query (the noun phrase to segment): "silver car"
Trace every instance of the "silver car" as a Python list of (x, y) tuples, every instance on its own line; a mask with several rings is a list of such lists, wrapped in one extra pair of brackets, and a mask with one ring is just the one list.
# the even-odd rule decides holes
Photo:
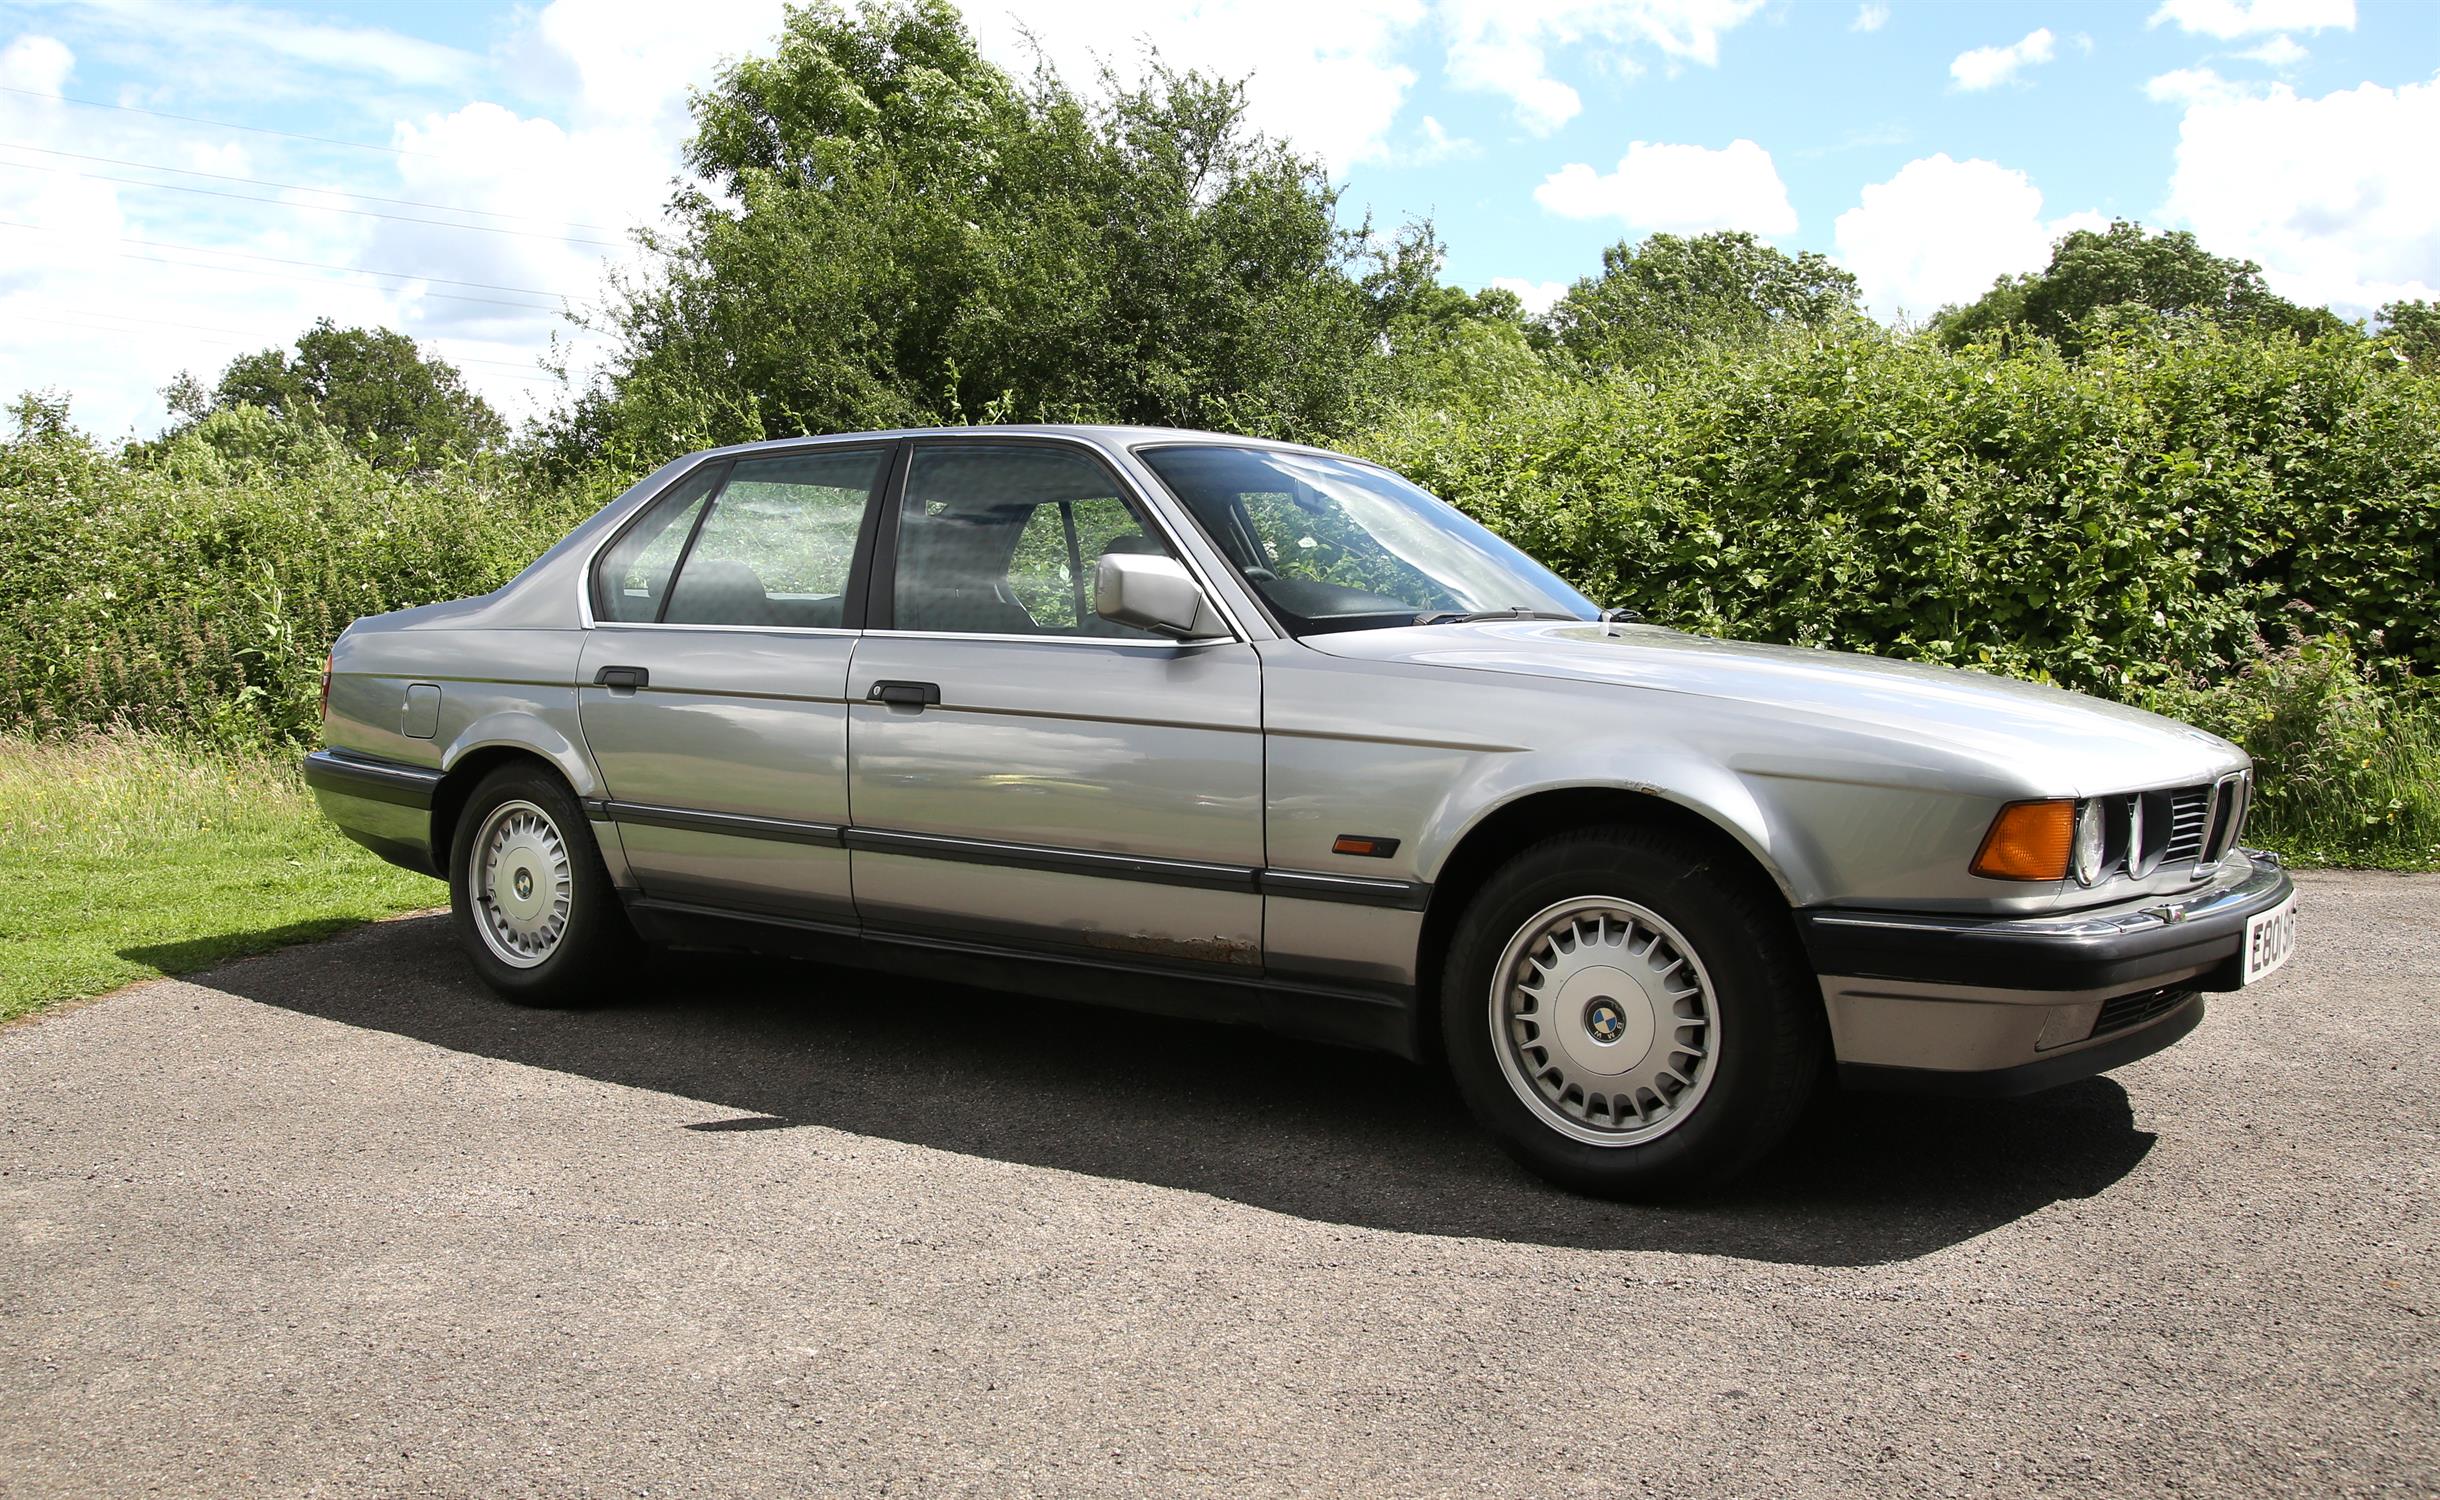
[(574, 1006), (615, 996), (638, 944), (751, 948), (1226, 1020), (1445, 1063), (1483, 1125), (1532, 1169), (1587, 1191), (1642, 1194), (1722, 1180), (1773, 1147), (1824, 1082), (2014, 1094), (2093, 1074), (2165, 1048), (2202, 1021), (2206, 995), (2262, 978), (2293, 950), (2294, 893), (2276, 859), (2240, 848), (2252, 770), (2237, 746), (2162, 718), (2055, 689), (1885, 660), (1690, 636), (1603, 610), (1496, 536), (1381, 466), (1307, 447), (1164, 429), (1013, 427), (858, 434), (697, 452), (651, 474), (493, 594), (356, 621), (334, 647), (325, 684), (326, 746), (305, 761), (320, 806), (348, 835), (399, 864), (448, 878), (462, 946), (487, 983), (514, 1001)]

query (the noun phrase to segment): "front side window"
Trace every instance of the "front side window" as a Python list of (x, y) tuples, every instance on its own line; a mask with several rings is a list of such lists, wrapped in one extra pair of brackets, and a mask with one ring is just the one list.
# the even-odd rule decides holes
[(899, 630), (967, 634), (1162, 639), (1143, 631), (1103, 620), (1093, 611), (1094, 571), (1100, 557), (1111, 552), (1171, 554), (1102, 466), (1081, 454), (1049, 448), (960, 444), (918, 448), (912, 461), (899, 531), (892, 620)]
[(886, 456), (883, 449), (784, 455), (735, 463), (683, 555), (661, 621), (669, 624), (843, 628), (843, 604), (861, 523)]
[(1423, 623), (1436, 619), (1508, 614), (1591, 620), (1596, 606), (1541, 565), (1440, 500), (1386, 470), (1343, 458), (1278, 450), (1198, 444), (1143, 448), (1141, 456), (1288, 628), (1296, 634)]

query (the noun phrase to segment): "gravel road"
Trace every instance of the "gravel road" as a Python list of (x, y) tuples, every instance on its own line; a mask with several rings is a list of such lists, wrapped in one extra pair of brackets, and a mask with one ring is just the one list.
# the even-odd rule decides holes
[(1492, 1494), (1496, 1495), (2435, 1494), (2440, 1476), (2440, 877), (2309, 876), (2302, 957), (2262, 987), (2224, 998), (2189, 1042), (2114, 1075), (2009, 1104), (1849, 1100), (1824, 1110), (1796, 1149), (1728, 1197), (1656, 1209), (1594, 1204), (1542, 1188), (1507, 1165), (1415, 1069), (1239, 1032), (795, 966), (700, 961), (646, 979), (630, 1002), (580, 1016), (516, 1011), (478, 992), (437, 918), (403, 920), (0, 1030), (0, 1493), (110, 1495)]

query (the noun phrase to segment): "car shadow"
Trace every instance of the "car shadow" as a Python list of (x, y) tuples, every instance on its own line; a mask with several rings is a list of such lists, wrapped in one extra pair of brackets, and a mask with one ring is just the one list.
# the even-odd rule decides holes
[[(563, 1013), (512, 1007), (479, 985), (438, 915), (378, 924), (329, 942), (237, 962), (198, 981), (267, 1005), (414, 1038), (436, 1046), (700, 1100), (713, 1112), (683, 1128), (709, 1135), (813, 1125), (1008, 1161), (1194, 1191), (1319, 1222), (1570, 1247), (1708, 1253), (1786, 1264), (1857, 1266), (1911, 1259), (1972, 1238), (2061, 1200), (2092, 1197), (2126, 1176), (2152, 1147), (2120, 1085), (2101, 1077), (2021, 1100), (1982, 1102), (1846, 1095), (1824, 1104), (1789, 1147), (1727, 1191), (1649, 1207), (1592, 1200), (1546, 1186), (1501, 1155), (1436, 1075), (1392, 1058), (1301, 1043), (1247, 1030), (791, 962), (689, 954), (653, 963), (602, 1009)], [(130, 949), (124, 956), (154, 963), (159, 949)]]

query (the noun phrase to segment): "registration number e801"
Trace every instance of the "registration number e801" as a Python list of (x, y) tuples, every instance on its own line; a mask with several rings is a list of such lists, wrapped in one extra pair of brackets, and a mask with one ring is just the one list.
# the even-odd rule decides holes
[(2292, 894), (2275, 908), (2250, 918), (2246, 928), (2240, 983), (2249, 985), (2260, 980), (2284, 965), (2294, 955), (2296, 939), (2296, 896)]

